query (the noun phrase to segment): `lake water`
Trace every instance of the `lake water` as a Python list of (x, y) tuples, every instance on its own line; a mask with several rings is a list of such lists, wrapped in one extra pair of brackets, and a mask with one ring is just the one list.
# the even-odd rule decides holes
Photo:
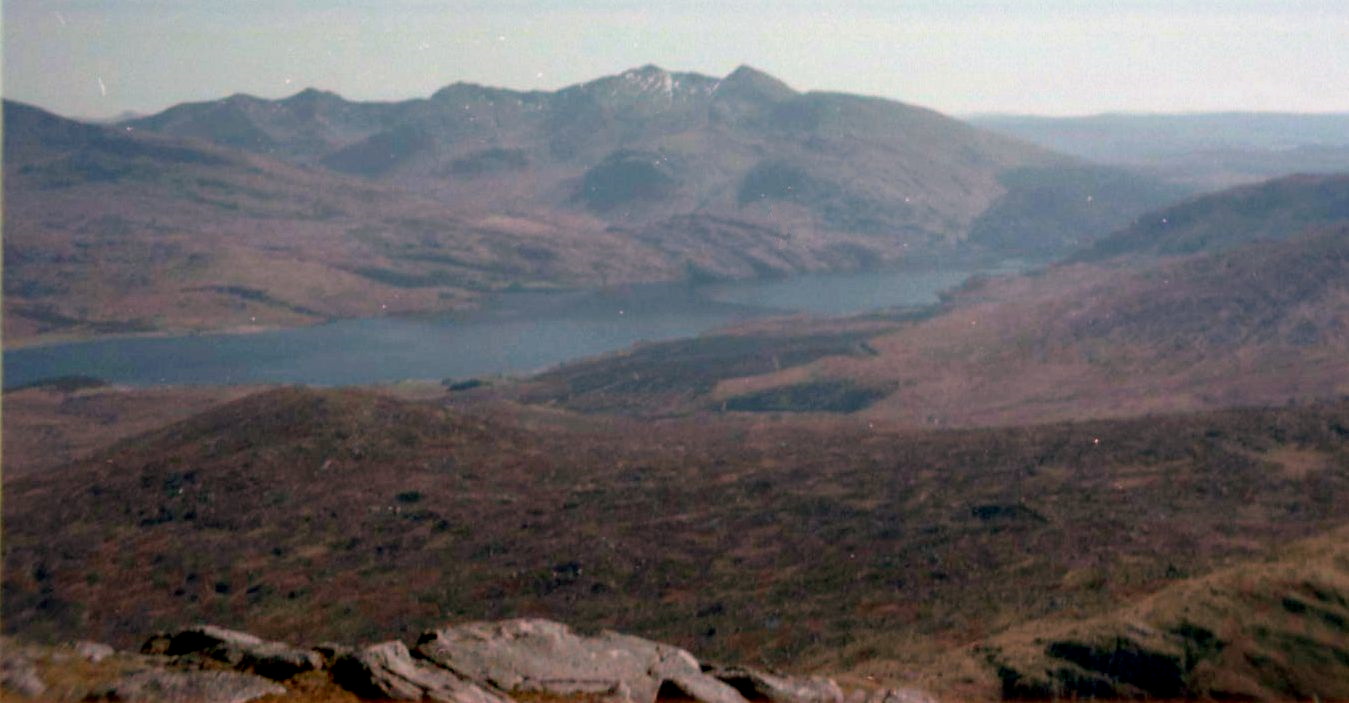
[(474, 311), (423, 317), (390, 317), (344, 320), (316, 326), (248, 334), (200, 334), (171, 337), (118, 338), (5, 351), (3, 360), (5, 388), (59, 376), (84, 375), (128, 385), (284, 383), (323, 385), (358, 385), (408, 379), (460, 379), (495, 374), (537, 371), (560, 363), (625, 348), (637, 343), (692, 336), (738, 321), (793, 312), (836, 315), (935, 303), (939, 292), (957, 285), (976, 272), (1004, 273), (1016, 270), (1015, 264), (980, 270), (897, 271), (807, 275), (785, 279), (699, 285), (643, 285), (593, 291), (505, 294)]

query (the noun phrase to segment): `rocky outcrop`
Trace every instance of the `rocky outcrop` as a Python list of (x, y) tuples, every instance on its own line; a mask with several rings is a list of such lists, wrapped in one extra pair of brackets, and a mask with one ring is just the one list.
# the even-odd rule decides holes
[[(327, 641), (309, 650), (206, 624), (159, 634), (146, 640), (140, 654), (116, 652), (106, 645), (84, 641), (61, 647), (22, 646), (0, 639), (0, 672), (5, 693), (67, 703), (102, 700), (153, 703), (244, 703), (261, 697), (296, 694), (308, 701), (352, 694), (367, 700), (434, 701), (441, 703), (510, 703), (564, 698), (593, 703), (930, 703), (929, 699), (886, 696), (846, 697), (835, 681), (820, 677), (796, 677), (751, 668), (703, 665), (687, 651), (670, 645), (609, 631), (584, 636), (559, 623), (534, 618), (495, 622), (477, 622), (426, 631), (412, 650), (400, 640), (358, 647)], [(59, 692), (47, 687), (38, 675), (52, 667), (64, 667)]]
[(286, 688), (259, 676), (226, 671), (189, 671), (147, 670), (127, 675), (106, 688), (87, 696), (85, 700), (103, 700), (133, 703), (244, 703), (269, 695), (285, 695)]
[(41, 696), (48, 688), (38, 673), (35, 663), (23, 653), (16, 651), (11, 641), (0, 641), (4, 652), (0, 652), (0, 691), (10, 692), (30, 697)]
[(791, 677), (746, 667), (704, 667), (708, 674), (733, 688), (751, 703), (844, 703), (844, 693), (832, 679), (821, 677)]
[(907, 687), (905, 688), (885, 688), (867, 691), (861, 690), (855, 691), (847, 697), (847, 703), (938, 703), (937, 699), (926, 691), (915, 688)]
[(398, 640), (370, 646), (358, 651), (338, 654), (331, 666), (331, 675), (335, 683), (363, 698), (399, 700), (428, 700), (446, 703), (508, 703), (509, 699), (464, 680), (451, 671), (414, 659), (405, 644)]
[(302, 672), (320, 669), (324, 666), (323, 656), (314, 651), (297, 648), (283, 643), (267, 641), (250, 634), (209, 625), (202, 625), (168, 633), (161, 633), (150, 638), (142, 647), (142, 653), (174, 656), (199, 655), (228, 664), (233, 668), (254, 673), (275, 680), (286, 680)]
[(745, 699), (734, 688), (704, 673), (695, 657), (680, 648), (609, 631), (595, 636), (580, 636), (565, 625), (543, 620), (522, 619), (493, 623), (474, 623), (426, 632), (417, 644), (417, 654), (464, 677), (509, 692), (545, 693), (555, 695), (583, 695), (633, 703), (652, 703), (661, 697), (698, 700), (704, 703), (745, 703)]
[(81, 640), (73, 643), (73, 648), (76, 654), (90, 663), (97, 663), (115, 654), (115, 650), (112, 646), (102, 643), (85, 640)]

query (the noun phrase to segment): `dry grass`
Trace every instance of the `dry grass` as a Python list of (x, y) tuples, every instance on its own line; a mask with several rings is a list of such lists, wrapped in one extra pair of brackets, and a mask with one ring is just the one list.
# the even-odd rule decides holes
[[(940, 666), (942, 653), (1036, 619), (1098, 615), (1183, 579), (1266, 553), (1293, 539), (1342, 525), (1349, 501), (1348, 406), (1338, 405), (986, 430), (915, 432), (863, 421), (732, 419), (715, 426), (693, 421), (634, 421), (497, 405), (463, 411), (360, 392), (286, 389), (236, 401), (47, 474), (6, 479), (5, 628), (39, 639), (91, 636), (129, 645), (147, 630), (202, 619), (301, 644), (331, 639), (355, 642), (407, 636), (444, 621), (538, 614), (585, 627), (610, 627), (679, 644), (707, 657), (836, 672), (856, 669), (881, 679)], [(1290, 477), (1275, 460), (1290, 450), (1320, 458), (1325, 469)]]

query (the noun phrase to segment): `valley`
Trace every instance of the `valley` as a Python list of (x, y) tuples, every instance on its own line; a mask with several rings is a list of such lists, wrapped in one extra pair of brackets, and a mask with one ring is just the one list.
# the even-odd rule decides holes
[[(1216, 118), (973, 120), (1009, 137), (901, 101), (795, 88), (745, 65), (720, 78), (647, 66), (554, 90), (518, 91), (457, 82), (424, 98), (366, 103), (311, 89), (275, 101), (240, 94), (104, 124), (82, 123), (10, 100), (4, 106), (3, 630), (5, 701), (37, 678), (52, 700), (170, 700), (143, 683), (251, 687), (238, 701), (417, 699), (473, 703), (913, 703), (1009, 700), (1341, 700), (1349, 690), (1349, 175), (1282, 172), (1279, 159), (1245, 171), (1197, 154), (1219, 138), (1236, 150), (1291, 149), (1284, 137), (1340, 134), (1339, 119)], [(503, 682), (476, 648), (540, 636), (548, 667), (596, 644), (655, 658), (618, 678)], [(794, 672), (766, 694), (768, 671)]]

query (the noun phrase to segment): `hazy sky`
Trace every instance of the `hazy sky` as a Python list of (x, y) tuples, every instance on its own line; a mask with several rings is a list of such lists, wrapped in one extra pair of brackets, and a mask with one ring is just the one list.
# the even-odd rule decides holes
[(626, 0), (451, 1), (407, 0), (5, 0), (3, 5), (4, 95), (73, 116), (108, 116), (125, 110), (152, 111), (186, 100), (213, 99), (239, 91), (276, 98), (312, 85), (355, 99), (398, 99), (423, 96), (459, 80), (516, 88), (555, 88), (644, 64), (723, 75), (744, 62), (773, 74), (799, 89), (825, 89), (885, 96), (954, 113), (995, 111), (1079, 115), (1104, 111), (1349, 111), (1349, 0), (1006, 0), (847, 2), (780, 0), (641, 2)]

